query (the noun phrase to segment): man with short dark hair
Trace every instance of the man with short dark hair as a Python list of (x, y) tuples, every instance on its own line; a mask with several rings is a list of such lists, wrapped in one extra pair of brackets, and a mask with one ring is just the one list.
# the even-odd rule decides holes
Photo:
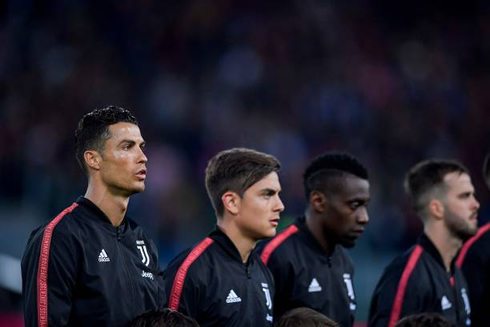
[(274, 293), (273, 278), (254, 250), (257, 241), (275, 235), (277, 226), (284, 207), (279, 195), (281, 188), (277, 172), (280, 167), (279, 161), (271, 155), (244, 148), (234, 148), (219, 153), (209, 161), (206, 171), (206, 187), (217, 217), (217, 228), (199, 244), (185, 251), (170, 263), (164, 273), (165, 283), (169, 292), (168, 307), (194, 318), (202, 326), (272, 326), (272, 297)]
[(368, 176), (367, 169), (356, 159), (347, 153), (328, 152), (314, 159), (304, 172), (304, 186), (307, 203), (304, 217), (301, 217), (265, 245), (261, 244), (262, 250), (261, 257), (273, 274), (276, 285), (276, 292), (274, 306), (274, 316), (277, 321), (287, 310), (299, 307), (309, 307), (331, 318), (344, 327), (353, 326), (356, 303), (353, 285), (354, 269), (352, 261), (344, 247), (353, 247), (357, 239), (363, 232), (368, 220), (367, 206), (370, 199)]
[(198, 323), (193, 319), (173, 310), (167, 308), (165, 309), (151, 310), (140, 315), (132, 321), (130, 327), (199, 327)]
[(421, 313), (419, 314), (415, 314), (407, 316), (400, 320), (394, 327), (453, 327), (453, 325), (447, 321), (444, 317), (437, 313)]
[[(461, 268), (468, 284), (470, 302), (471, 306), (471, 318), (473, 326), (484, 326), (489, 324), (490, 318), (490, 313), (488, 309), (488, 300), (490, 297), (490, 222), (480, 227), (475, 236), (465, 242), (460, 252), (456, 262), (457, 266)], [(490, 188), (490, 152), (485, 159), (483, 167), (483, 176), (488, 187)]]
[(336, 322), (322, 314), (312, 309), (305, 307), (300, 307), (291, 310), (287, 312), (280, 318), (275, 327), (340, 327), (340, 325)]
[(403, 254), (394, 259), (384, 271), (375, 289), (371, 304), (369, 319), (369, 326), (392, 327), (403, 317), (416, 313), (433, 312), (439, 313), (456, 326), (471, 326), (470, 307), (466, 282), (459, 268), (454, 264), (454, 259), (464, 240), (475, 234), (477, 230), (477, 216), (479, 204), (475, 197), (475, 191), (467, 169), (456, 161), (442, 160), (428, 160), (415, 165), (406, 176), (405, 187), (413, 208), (422, 220), (424, 225), (424, 232), (420, 237), (416, 245)]
[(22, 270), (25, 326), (127, 326), (132, 319), (142, 312), (156, 308), (164, 299), (163, 285), (157, 275), (159, 271), (157, 250), (152, 241), (137, 224), (126, 216), (130, 196), (143, 191), (145, 187), (147, 157), (143, 152), (145, 144), (136, 120), (128, 110), (113, 106), (90, 112), (81, 119), (75, 134), (77, 160), (89, 178), (86, 193), (52, 220), (34, 231), (30, 237), (22, 261)]

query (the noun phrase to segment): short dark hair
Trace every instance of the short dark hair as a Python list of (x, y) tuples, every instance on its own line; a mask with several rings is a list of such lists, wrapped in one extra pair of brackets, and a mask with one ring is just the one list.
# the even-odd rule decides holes
[(142, 314), (137, 317), (131, 322), (130, 327), (199, 327), (198, 323), (193, 319), (181, 313), (172, 310), (168, 308), (164, 309), (160, 309), (152, 310), (146, 312)]
[(421, 161), (410, 169), (405, 178), (404, 185), (405, 190), (409, 198), (412, 207), (421, 218), (425, 219), (424, 211), (432, 198), (437, 196), (437, 192), (439, 193), (447, 190), (444, 181), (446, 175), (455, 172), (461, 174), (465, 173), (468, 174), (468, 170), (460, 163), (453, 160), (435, 159)]
[(398, 322), (394, 327), (453, 327), (454, 325), (447, 321), (441, 314), (433, 312), (429, 312), (431, 313), (426, 313), (414, 314), (407, 316), (400, 320)]
[(279, 320), (275, 326), (278, 327), (294, 327), (298, 326), (307, 327), (339, 327), (340, 324), (327, 317), (321, 313), (309, 308), (304, 307), (300, 307), (291, 310), (285, 313)]
[(217, 216), (220, 217), (224, 214), (224, 207), (221, 198), (223, 194), (229, 191), (236, 192), (241, 198), (247, 189), (259, 181), (270, 173), (279, 171), (281, 165), (277, 158), (271, 155), (245, 148), (234, 148), (220, 152), (210, 160), (205, 171), (205, 183), (208, 195), (211, 201)]
[(75, 134), (75, 149), (77, 161), (84, 172), (88, 174), (88, 170), (85, 164), (84, 157), (85, 150), (95, 150), (101, 153), (103, 152), (105, 143), (111, 136), (109, 130), (109, 126), (121, 122), (131, 123), (135, 125), (139, 125), (136, 119), (128, 110), (115, 106), (109, 106), (102, 109), (96, 109), (84, 115), (78, 124)]
[(486, 183), (489, 188), (490, 188), (490, 153), (488, 153), (485, 158), (483, 168), (483, 176)]
[(341, 177), (350, 174), (362, 179), (368, 180), (368, 173), (366, 168), (353, 156), (347, 153), (334, 151), (330, 151), (322, 154), (313, 160), (306, 169), (303, 175), (303, 183), (306, 197), (308, 200), (312, 191), (325, 191), (331, 178), (336, 177)]

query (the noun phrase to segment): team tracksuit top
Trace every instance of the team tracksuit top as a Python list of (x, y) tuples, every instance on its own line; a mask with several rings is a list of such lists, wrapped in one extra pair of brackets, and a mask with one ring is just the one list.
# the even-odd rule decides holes
[(273, 279), (271, 274), (254, 251), (250, 255), (246, 264), (242, 262), (241, 257), (233, 242), (217, 227), (208, 237), (194, 247), (183, 252), (172, 261), (164, 272), (164, 278), (168, 296), (168, 307), (187, 315), (197, 320), (201, 327), (212, 326), (258, 326), (272, 326), (272, 297), (274, 293)]
[(322, 313), (339, 323), (343, 327), (353, 326), (356, 303), (352, 279), (354, 274), (354, 269), (352, 261), (346, 250), (338, 244), (330, 256), (326, 255), (324, 250), (307, 228), (304, 217), (298, 219), (292, 224), (271, 240), (264, 244), (260, 244), (261, 254), (261, 259), (271, 271), (274, 277), (276, 288), (276, 294), (274, 300), (274, 317), (276, 321), (288, 310), (299, 307), (308, 307)]
[(466, 282), (460, 270), (453, 262), (451, 266), (452, 274), (446, 271), (442, 258), (435, 246), (426, 235), (422, 234), (416, 245), (403, 254), (395, 258), (392, 262), (384, 271), (375, 289), (371, 303), (368, 326), (385, 327), (393, 327), (399, 319), (411, 314), (427, 312), (436, 312), (441, 314), (450, 322), (458, 326), (471, 326), (470, 307)]
[(463, 246), (456, 262), (456, 265), (461, 268), (467, 281), (470, 301), (472, 311), (471, 316), (473, 326), (490, 326), (490, 315), (488, 302), (490, 298), (490, 222), (479, 229), (477, 234), (467, 241)]
[(27, 327), (34, 326), (127, 326), (134, 317), (147, 310), (158, 308), (165, 300), (162, 278), (158, 276), (159, 269), (155, 245), (137, 224), (125, 217), (120, 227), (114, 227), (104, 213), (88, 199), (81, 197), (51, 221), (31, 233), (22, 262), (22, 272), (25, 322)]

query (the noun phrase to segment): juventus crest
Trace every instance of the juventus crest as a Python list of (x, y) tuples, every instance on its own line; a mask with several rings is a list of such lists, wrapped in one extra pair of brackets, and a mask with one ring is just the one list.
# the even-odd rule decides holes
[(147, 266), (149, 266), (150, 260), (150, 258), (148, 254), (147, 248), (143, 240), (137, 240), (136, 243), (142, 257), (142, 263), (146, 265)]

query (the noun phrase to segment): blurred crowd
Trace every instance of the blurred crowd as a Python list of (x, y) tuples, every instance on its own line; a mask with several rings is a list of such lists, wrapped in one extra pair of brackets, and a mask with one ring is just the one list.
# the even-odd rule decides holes
[[(369, 169), (371, 182), (370, 226), (353, 254), (361, 259), (356, 272), (361, 276), (369, 269), (379, 272), (383, 256), (391, 256), (409, 247), (420, 232), (422, 225), (408, 207), (401, 184), (405, 173), (413, 164), (427, 157), (458, 158), (470, 169), (482, 208), (481, 220), (486, 222), (489, 196), (480, 173), (490, 137), (490, 7), (485, 1), (334, 1), (312, 0), (260, 1), (256, 0), (130, 1), (60, 1), (10, 0), (0, 4), (0, 193), (0, 222), (27, 228), (22, 219), (34, 216), (37, 224), (49, 220), (84, 192), (86, 180), (75, 160), (72, 137), (77, 122), (85, 112), (112, 104), (130, 109), (138, 119), (147, 144), (148, 168), (147, 190), (130, 201), (131, 215), (149, 230), (158, 245), (163, 266), (183, 248), (202, 238), (214, 225), (215, 218), (204, 188), (204, 170), (207, 160), (222, 149), (243, 145), (276, 155), (283, 165), (280, 175), (286, 209), (282, 225), (303, 212), (304, 199), (301, 173), (310, 159), (326, 150), (341, 149), (356, 155)], [(8, 230), (0, 231), (0, 252), (21, 254), (27, 238), (13, 241)], [(368, 298), (374, 285), (364, 285), (362, 277), (356, 281), (360, 299)], [(12, 241), (18, 246), (13, 250), (4, 246)], [(362, 265), (362, 257), (374, 266)], [(360, 303), (361, 317), (367, 305)]]

